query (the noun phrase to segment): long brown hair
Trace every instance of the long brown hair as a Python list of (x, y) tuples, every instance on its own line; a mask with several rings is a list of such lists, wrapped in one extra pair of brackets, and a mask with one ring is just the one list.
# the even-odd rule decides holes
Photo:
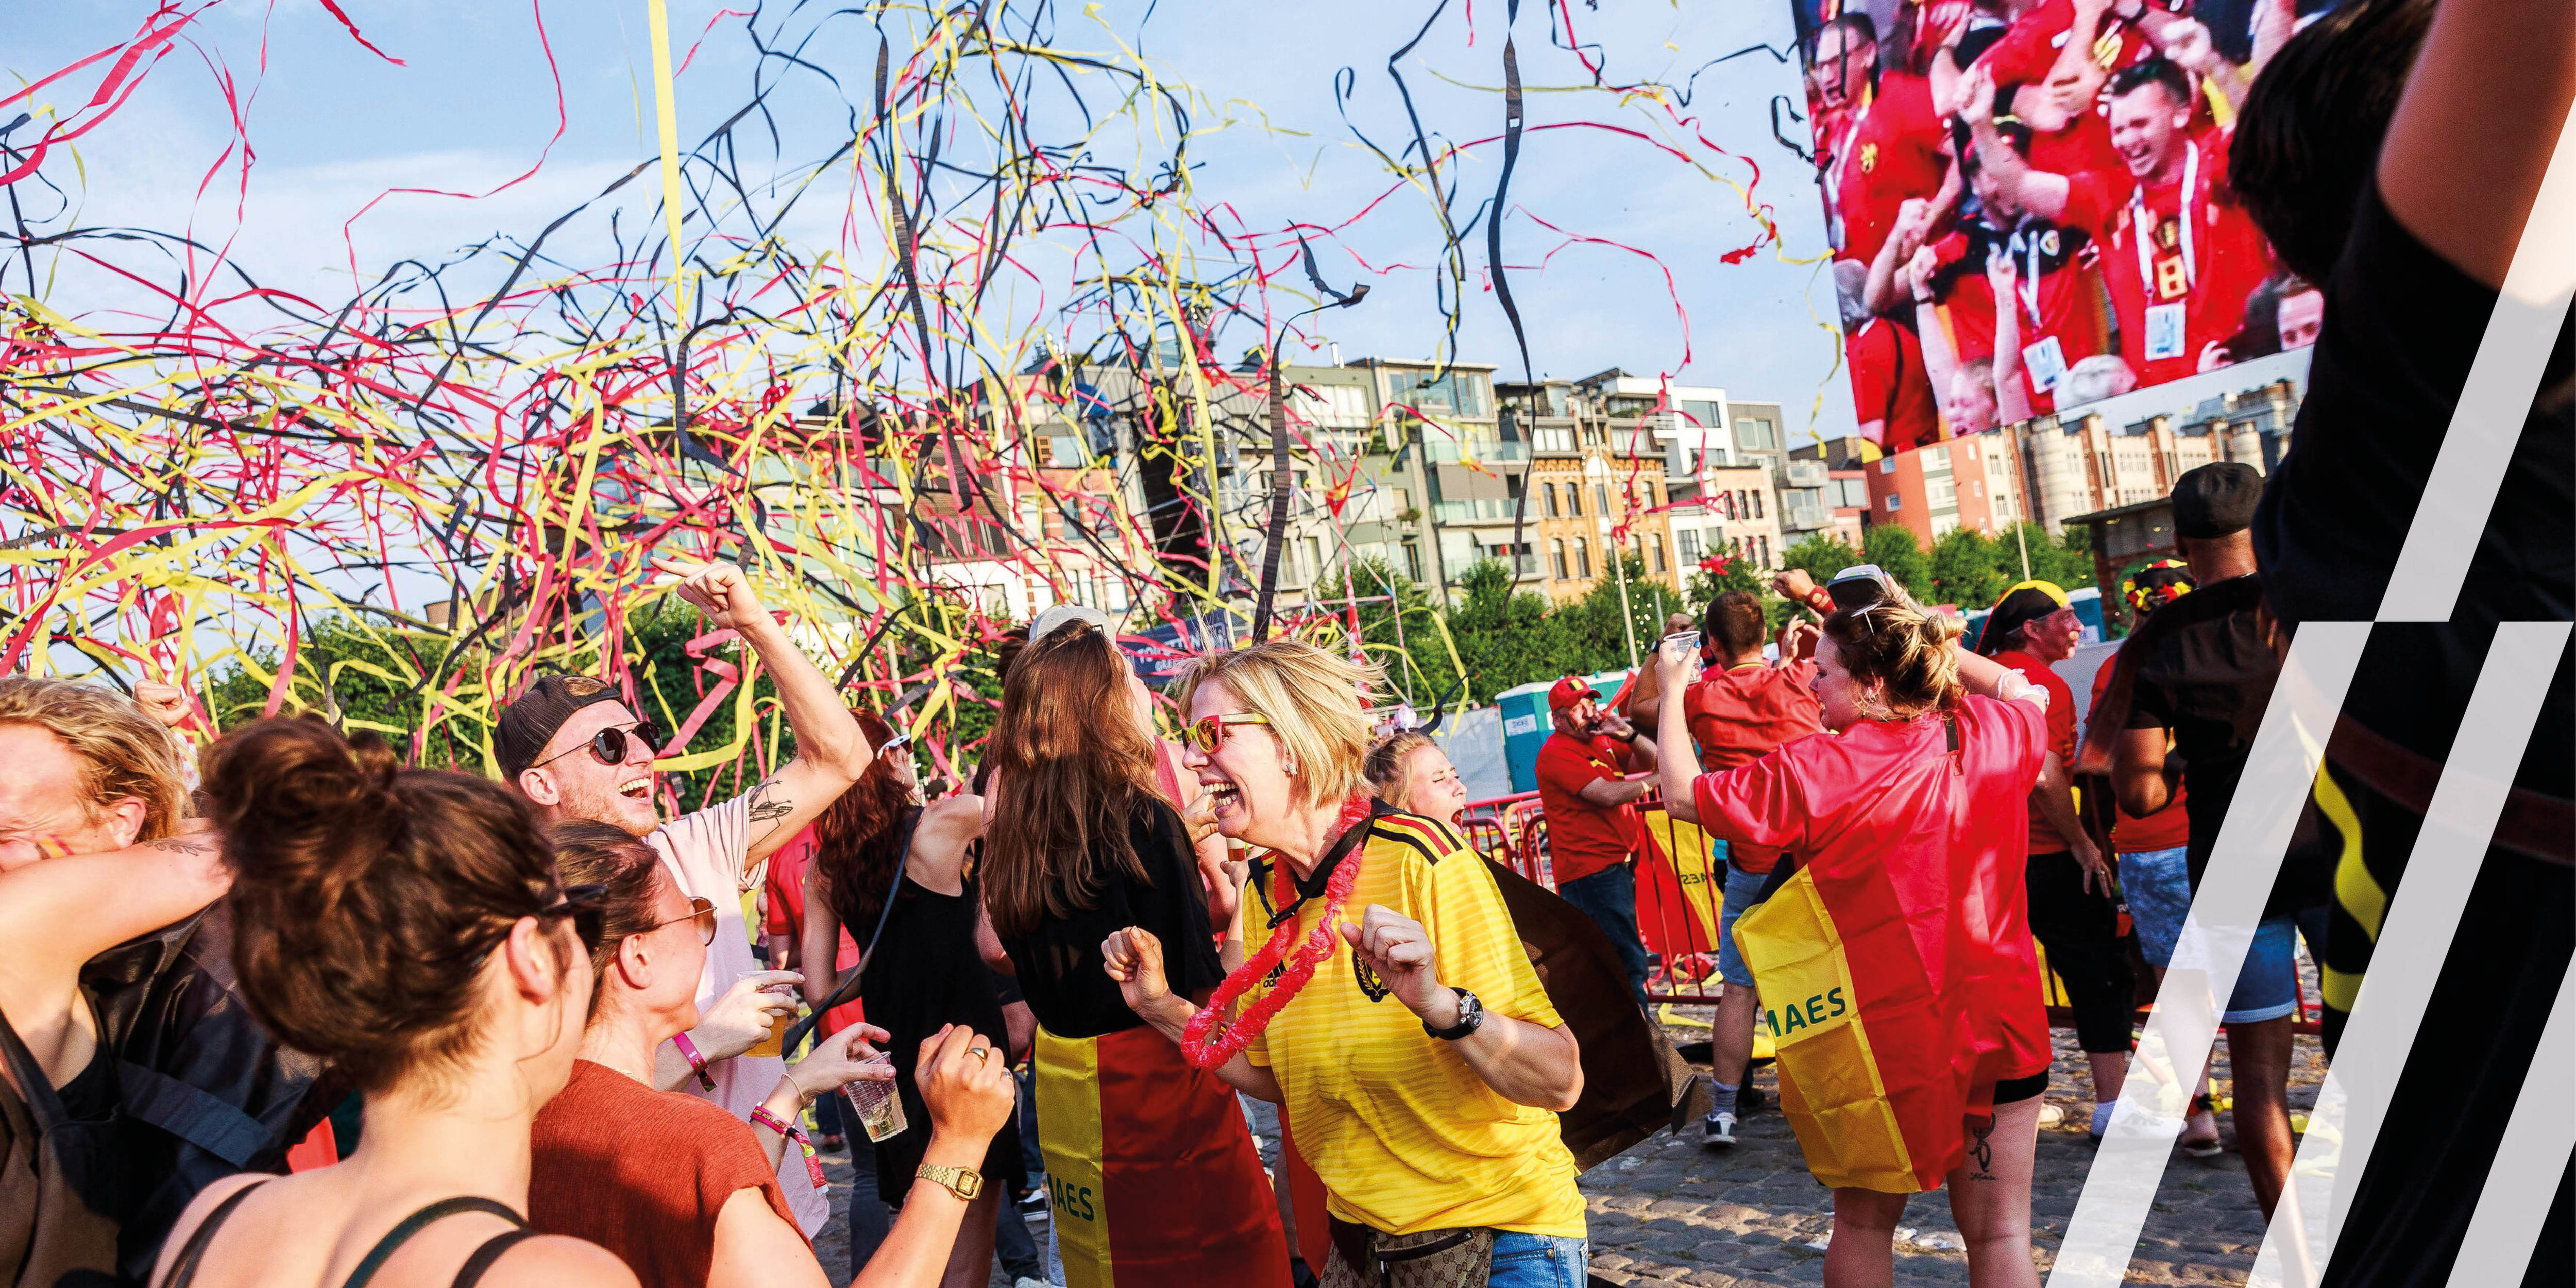
[[(287, 1046), (328, 1060), (360, 1089), (372, 1092), (464, 1059), (479, 1039), (482, 965), (519, 919), (544, 913), (561, 897), (554, 860), (531, 807), (518, 792), (476, 775), (404, 767), (372, 732), (349, 740), (314, 718), (268, 718), (232, 731), (211, 749), (205, 786), (234, 878), (229, 897), (234, 920), (233, 958), (244, 997), (260, 1022)], [(557, 941), (558, 963), (568, 971), (575, 960)]]
[[(864, 940), (882, 907), (900, 857), (900, 822), (913, 803), (912, 790), (891, 757), (911, 755), (908, 747), (875, 756), (866, 772), (811, 824), (815, 848), (812, 861), (820, 894), (852, 935)], [(894, 734), (885, 721), (871, 710), (853, 709), (853, 716), (871, 747), (882, 747)]]
[(1031, 934), (1042, 920), (1092, 906), (1104, 886), (1106, 863), (1139, 882), (1150, 882), (1128, 836), (1132, 813), (1156, 800), (1154, 746), (1131, 707), (1128, 665), (1106, 636), (1089, 624), (1073, 621), (1027, 646), (1007, 672), (1000, 714), (987, 746), (987, 761), (1001, 776), (985, 843), (984, 898), (997, 934)]
[(604, 973), (627, 937), (655, 929), (655, 900), (664, 878), (656, 852), (643, 840), (614, 825), (588, 820), (566, 820), (552, 825), (545, 834), (555, 853), (558, 878), (565, 886), (602, 885), (602, 939), (590, 951), (594, 985), (589, 1007), (590, 1016), (597, 1017), (605, 996)]

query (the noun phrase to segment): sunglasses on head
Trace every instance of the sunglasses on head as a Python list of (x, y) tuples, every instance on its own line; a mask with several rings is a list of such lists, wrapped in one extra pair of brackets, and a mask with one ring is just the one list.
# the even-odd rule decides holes
[(693, 897), (689, 900), (693, 911), (685, 916), (673, 918), (654, 923), (638, 933), (648, 933), (683, 920), (695, 920), (702, 943), (711, 946), (717, 934), (718, 924), (715, 905), (709, 899), (702, 897)]
[(605, 899), (607, 888), (604, 884), (581, 884), (564, 888), (556, 903), (535, 914), (542, 920), (569, 918), (586, 951), (596, 950), (602, 941), (604, 933)]
[(1186, 742), (1204, 754), (1214, 754), (1224, 743), (1227, 729), (1231, 726), (1246, 725), (1268, 725), (1272, 723), (1269, 717), (1256, 713), (1243, 713), (1211, 715), (1189, 725), (1184, 732)]
[(626, 763), (629, 752), (629, 738), (643, 746), (648, 761), (658, 756), (663, 744), (662, 734), (648, 722), (639, 722), (629, 726), (613, 726), (601, 729), (584, 744), (539, 762), (531, 768), (546, 765), (586, 749), (597, 762), (605, 766), (617, 766)]

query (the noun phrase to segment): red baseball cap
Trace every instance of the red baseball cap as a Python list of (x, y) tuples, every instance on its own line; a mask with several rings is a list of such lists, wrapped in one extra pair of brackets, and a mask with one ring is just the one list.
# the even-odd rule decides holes
[(1597, 697), (1597, 693), (1591, 685), (1579, 677), (1567, 676), (1557, 681), (1549, 692), (1549, 706), (1552, 711), (1573, 707), (1588, 698)]

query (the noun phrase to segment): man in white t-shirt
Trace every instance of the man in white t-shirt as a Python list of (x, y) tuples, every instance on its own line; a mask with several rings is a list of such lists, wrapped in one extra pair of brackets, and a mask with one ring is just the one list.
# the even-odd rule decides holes
[[(681, 598), (707, 613), (712, 629), (734, 629), (769, 673), (796, 739), (797, 757), (738, 797), (664, 823), (656, 806), (658, 735), (629, 709), (616, 688), (590, 677), (551, 675), (530, 685), (500, 713), (494, 749), (508, 778), (550, 821), (578, 819), (609, 823), (648, 840), (684, 894), (713, 903), (720, 924), (700, 984), (701, 1023), (686, 1036), (697, 1062), (673, 1042), (660, 1050), (656, 1082), (663, 1089), (697, 1093), (745, 1119), (776, 1086), (784, 1065), (779, 1057), (744, 1054), (797, 1006), (793, 992), (763, 992), (761, 987), (800, 980), (788, 971), (741, 980), (759, 968), (743, 918), (741, 895), (758, 884), (764, 861), (805, 827), (866, 770), (874, 754), (834, 686), (793, 643), (756, 596), (740, 568), (715, 563), (680, 585)], [(829, 1219), (829, 1201), (810, 1181), (799, 1152), (789, 1148), (781, 1160), (779, 1180), (809, 1238)]]

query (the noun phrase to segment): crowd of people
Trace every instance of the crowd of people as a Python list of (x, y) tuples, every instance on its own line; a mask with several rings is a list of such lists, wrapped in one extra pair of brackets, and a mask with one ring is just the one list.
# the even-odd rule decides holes
[[(966, 780), (924, 785), (896, 713), (851, 709), (732, 566), (702, 569), (677, 592), (756, 655), (795, 737), (793, 758), (733, 799), (665, 819), (657, 732), (613, 678), (540, 676), (499, 713), (490, 776), (403, 764), (386, 742), (309, 716), (253, 719), (192, 747), (176, 690), (0, 676), (0, 1194), (0, 1282), (30, 1287), (826, 1284), (813, 1240), (833, 1214), (819, 1153), (850, 1149), (850, 1281), (876, 1288), (983, 1282), (997, 1257), (1023, 1287), (1249, 1282), (1574, 1288), (1586, 1282), (1589, 1224), (1566, 1131), (1611, 1081), (1584, 1061), (1604, 1010), (1649, 1024), (1635, 880), (1643, 799), (1705, 832), (1720, 904), (1706, 1145), (1735, 1149), (1758, 1021), (1782, 1044), (1781, 1104), (1834, 1204), (1826, 1283), (1884, 1286), (1908, 1194), (1945, 1188), (1977, 1284), (2032, 1285), (2030, 1181), (2052, 1057), (2042, 971), (2055, 973), (2086, 1059), (2098, 1138), (2131, 1068), (2136, 980), (2124, 920), (2151, 971), (2181, 968), (2182, 933), (2299, 622), (2370, 618), (2433, 464), (2443, 388), (2456, 395), (2538, 189), (2551, 139), (2477, 123), (2564, 117), (2576, 78), (2576, 18), (2481, 0), (2352, 0), (2293, 36), (2287, 7), (2257, 3), (2252, 31), (2272, 65), (2249, 89), (2176, 9), (2046, 0), (2034, 6), (1908, 5), (1881, 75), (1875, 31), (1851, 12), (1824, 26), (1844, 158), (1864, 174), (1910, 167), (2060, 240), (2136, 248), (2148, 288), (2160, 272), (2147, 183), (2178, 147), (2188, 211), (2227, 184), (2300, 279), (2328, 283), (2315, 376), (2291, 455), (2268, 480), (2233, 462), (2187, 472), (2171, 495), (2179, 556), (2134, 570), (2121, 589), (2134, 621), (2078, 726), (2062, 663), (2081, 629), (2063, 589), (2024, 582), (1993, 604), (1974, 643), (1871, 566), (1774, 583), (1798, 619), (1771, 632), (1760, 597), (1729, 592), (1673, 631), (1626, 694), (1558, 683), (1539, 771), (1556, 896), (1480, 859), (1461, 831), (1468, 791), (1434, 739), (1384, 728), (1380, 675), (1362, 659), (1291, 637), (1206, 654), (1157, 694), (1095, 610), (1054, 607), (1005, 643), (997, 720)], [(2299, 939), (2322, 966), (2331, 1056), (2497, 623), (2576, 617), (2568, 340), (2563, 328), (2450, 619), (2375, 633), (2225, 1012), (2235, 1141), (2264, 1212), (2281, 1202), (2295, 1145), (2287, 1096)], [(2567, 818), (2576, 729), (2563, 653), (2438, 987), (2444, 1059), (2409, 1063), (2398, 1091), (2414, 1121), (2367, 1159), (2329, 1275), (2413, 1283), (2449, 1265), (2576, 943)], [(1957, 230), (1854, 194), (1842, 245), (1879, 238), (1859, 288)], [(2137, 371), (2205, 332), (2193, 291), (2221, 275), (2184, 249), (2180, 321), (2145, 323)], [(2098, 78), (2131, 191), (2071, 166)], [(1951, 147), (1890, 131), (1914, 94), (1969, 115)], [(2213, 1153), (2221, 1140), (2203, 1071), (2178, 1146)], [(1584, 929), (1550, 968), (1532, 896)], [(2200, 116), (2224, 102), (2237, 131), (2232, 181)], [(2302, 121), (2367, 131), (2371, 146), (2301, 147)], [(1266, 1168), (1248, 1101), (1275, 1105), (1282, 1149)], [(1808, 1129), (1829, 1105), (1868, 1107), (1868, 1128)], [(1807, 992), (1806, 944), (1849, 968)], [(1582, 954), (1598, 957), (1599, 994), (1568, 1004)], [(1052, 1257), (1036, 1252), (1021, 1204), (1045, 1209)], [(2537, 1281), (2576, 1273), (2544, 1239)], [(2220, 222), (2183, 214), (2204, 252)], [(2430, 308), (2439, 344), (2400, 320)]]
[(2315, 342), (2324, 308), (2319, 280), (2278, 259), (2230, 175), (2231, 144), (2253, 82), (2290, 39), (2329, 7), (2295, 0), (1847, 0), (1807, 14), (1804, 49), (1808, 106), (1861, 434), (1891, 452), (1978, 431)]

